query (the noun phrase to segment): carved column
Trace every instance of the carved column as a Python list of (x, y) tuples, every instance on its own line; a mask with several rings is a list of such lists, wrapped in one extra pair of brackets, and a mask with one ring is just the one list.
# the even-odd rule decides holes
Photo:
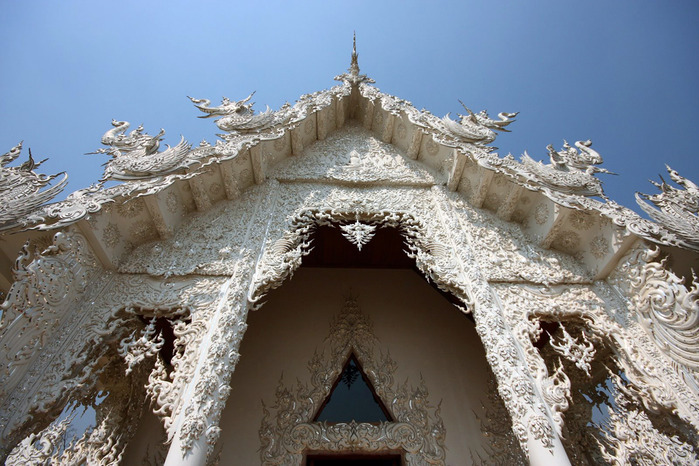
[(213, 450), (220, 434), (218, 424), (221, 413), (230, 392), (230, 378), (239, 358), (238, 349), (246, 328), (247, 308), (246, 290), (243, 285), (244, 278), (251, 276), (250, 272), (246, 270), (242, 274), (236, 273), (224, 284), (219, 293), (216, 311), (200, 347), (196, 368), (193, 379), (187, 386), (183, 395), (183, 408), (174, 421), (174, 434), (165, 465), (205, 465), (208, 456)]
[(471, 237), (462, 223), (463, 219), (453, 208), (448, 195), (443, 187), (432, 187), (433, 210), (437, 223), (437, 240), (443, 243), (456, 257), (438, 258), (435, 264), (437, 275), (448, 274), (453, 286), (473, 303), (472, 311), (476, 324), (476, 330), (482, 340), (488, 361), (498, 382), (498, 390), (512, 418), (514, 432), (528, 455), (531, 465), (565, 465), (570, 463), (545, 402), (528, 369), (524, 353), (503, 315), (503, 308), (481, 271), (473, 254), (475, 239)]
[(199, 347), (194, 375), (181, 394), (182, 407), (175, 417), (170, 431), (172, 442), (164, 465), (204, 465), (214, 449), (221, 432), (218, 426), (220, 417), (230, 392), (230, 379), (239, 358), (238, 350), (247, 326), (246, 321), (249, 304), (248, 289), (255, 273), (256, 261), (266, 240), (271, 223), (278, 217), (275, 213), (279, 195), (277, 182), (273, 180), (266, 182), (264, 200), (256, 207), (244, 232), (244, 239), (231, 275), (218, 292), (216, 308)]

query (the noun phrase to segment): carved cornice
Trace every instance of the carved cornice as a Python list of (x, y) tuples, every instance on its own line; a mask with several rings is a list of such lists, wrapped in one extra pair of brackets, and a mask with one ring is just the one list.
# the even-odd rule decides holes
[[(595, 166), (602, 161), (587, 141), (576, 142), (576, 149), (566, 144), (560, 152), (549, 147), (550, 165), (535, 161), (525, 153), (521, 163), (510, 156), (501, 158), (486, 144), (493, 141), (493, 131), (505, 131), (515, 114), (502, 113), (499, 120), (490, 119), (485, 112), (476, 113), (469, 111), (458, 123), (447, 117), (441, 119), (425, 111), (418, 111), (408, 102), (383, 93), (366, 81), (347, 78), (358, 75), (358, 65), (340, 79), (343, 83), (328, 90), (302, 96), (294, 106), (285, 105), (279, 110), (255, 114), (248, 98), (236, 102), (225, 99), (220, 107), (210, 107), (208, 100), (193, 99), (198, 108), (206, 113), (203, 117), (220, 116), (219, 127), (227, 117), (235, 119), (223, 126), (226, 132), (214, 146), (204, 142), (193, 150), (183, 142), (176, 147), (156, 152), (163, 132), (155, 136), (146, 135), (141, 127), (127, 133), (128, 123), (113, 121), (114, 128), (106, 133), (101, 140), (110, 148), (99, 150), (114, 156), (107, 164), (106, 176), (127, 181), (115, 189), (96, 186), (78, 191), (65, 200), (46, 208), (37, 209), (38, 205), (29, 208), (11, 228), (22, 226), (41, 229), (59, 228), (100, 210), (102, 205), (115, 200), (155, 194), (179, 179), (202, 176), (210, 165), (230, 160), (264, 141), (291, 137), (293, 153), (298, 153), (308, 143), (343, 125), (349, 106), (361, 107), (357, 101), (350, 103), (351, 90), (357, 88), (359, 98), (370, 103), (378, 119), (384, 111), (392, 119), (404, 115), (414, 127), (413, 134), (429, 136), (428, 144), (455, 148), (466, 157), (489, 171), (507, 176), (510, 181), (527, 190), (540, 192), (558, 204), (574, 209), (598, 212), (634, 234), (658, 243), (696, 249), (696, 214), (680, 215), (667, 208), (653, 217), (659, 224), (640, 217), (634, 212), (611, 201), (601, 202), (589, 196), (603, 197), (601, 183), (593, 174), (608, 172)], [(308, 126), (310, 115), (314, 120), (312, 127), (314, 138), (300, 138), (299, 130)], [(395, 125), (386, 123), (376, 128), (387, 141), (392, 138), (384, 132)], [(356, 50), (352, 59), (356, 63)]]

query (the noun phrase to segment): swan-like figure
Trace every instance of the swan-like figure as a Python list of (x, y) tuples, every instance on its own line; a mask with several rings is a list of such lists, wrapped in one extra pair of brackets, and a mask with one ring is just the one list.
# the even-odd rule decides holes
[(537, 181), (557, 191), (569, 194), (575, 194), (585, 196), (597, 196), (605, 199), (601, 181), (594, 176), (595, 173), (615, 174), (607, 170), (596, 166), (602, 163), (602, 158), (596, 151), (591, 148), (592, 142), (588, 140), (575, 142), (575, 147), (571, 147), (566, 140), (561, 151), (556, 151), (551, 144), (547, 146), (551, 163), (547, 164), (533, 160), (526, 151), (522, 156), (522, 162), (526, 169)]
[[(53, 175), (38, 174), (34, 172), (46, 159), (35, 163), (30, 150), (28, 159), (18, 167), (6, 167), (9, 163), (15, 160), (21, 154), (22, 142), (0, 157), (0, 231), (10, 229), (19, 225), (23, 225), (25, 217), (33, 211), (52, 199), (63, 190), (67, 184), (68, 176), (63, 172)], [(62, 175), (59, 181), (51, 186), (48, 186), (53, 180)]]
[(129, 180), (146, 178), (170, 173), (180, 168), (187, 166), (186, 160), (191, 148), (190, 144), (182, 137), (179, 143), (173, 147), (168, 146), (165, 150), (158, 152), (165, 130), (161, 129), (155, 137), (145, 133), (142, 125), (129, 133), (125, 133), (130, 126), (129, 122), (112, 120), (113, 128), (107, 131), (102, 137), (101, 142), (109, 147), (99, 149), (93, 153), (109, 154), (112, 158), (106, 164), (105, 171), (101, 181), (112, 180)]
[(211, 102), (207, 99), (197, 99), (188, 97), (200, 111), (205, 112), (198, 118), (222, 117), (214, 121), (221, 130), (228, 132), (237, 132), (244, 133), (263, 130), (275, 123), (276, 119), (276, 114), (268, 106), (265, 111), (256, 115), (252, 108), (255, 103), (248, 103), (254, 94), (254, 92), (241, 101), (234, 101), (223, 96), (221, 105), (217, 107), (210, 107)]
[(160, 152), (154, 152), (146, 146), (140, 147), (132, 151), (123, 153), (117, 150), (113, 152), (113, 159), (106, 164), (105, 173), (102, 180), (112, 179), (123, 180), (138, 179), (167, 174), (185, 166), (185, 162), (192, 146), (182, 136), (180, 141), (174, 148), (167, 145), (165, 150)]
[[(126, 121), (118, 121), (113, 118), (112, 123), (113, 128), (104, 133), (101, 139), (102, 144), (121, 151), (130, 151), (144, 147), (148, 148), (150, 154), (157, 151), (161, 140), (165, 133), (164, 129), (161, 129), (159, 133), (155, 136), (151, 136), (143, 133), (143, 125), (139, 125), (139, 127), (127, 134), (126, 130), (130, 127), (130, 123)], [(110, 149), (98, 149), (95, 153), (110, 153)]]
[(445, 129), (453, 136), (462, 141), (477, 144), (488, 144), (493, 142), (497, 135), (496, 131), (510, 132), (505, 127), (513, 122), (518, 113), (510, 113), (502, 112), (498, 114), (499, 120), (494, 120), (489, 117), (488, 113), (484, 110), (478, 113), (472, 111), (461, 102), (460, 102), (468, 114), (464, 115), (459, 114), (459, 121), (452, 120), (449, 113), (440, 120)]
[(223, 116), (230, 115), (234, 113), (242, 116), (255, 114), (253, 109), (254, 103), (255, 102), (248, 104), (256, 91), (253, 91), (249, 96), (242, 100), (238, 101), (233, 101), (224, 96), (221, 105), (217, 107), (210, 107), (210, 99), (197, 99), (187, 96), (201, 112), (207, 113), (199, 118), (207, 118), (215, 116)]

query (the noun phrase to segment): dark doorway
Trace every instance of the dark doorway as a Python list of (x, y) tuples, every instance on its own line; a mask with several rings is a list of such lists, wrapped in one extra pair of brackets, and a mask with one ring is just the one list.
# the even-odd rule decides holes
[[(312, 237), (313, 242), (311, 252), (302, 259), (302, 267), (349, 268), (370, 268), (411, 269), (420, 276), (424, 277), (415, 264), (415, 260), (410, 258), (406, 253), (407, 247), (403, 236), (399, 228), (389, 227), (377, 228), (374, 237), (360, 250), (343, 236), (339, 227), (326, 225), (317, 227)], [(451, 293), (441, 289), (429, 278), (427, 282), (448, 301), (459, 306), (465, 305)], [(472, 314), (466, 314), (466, 318), (474, 322)]]
[(356, 455), (315, 455), (307, 457), (306, 465), (309, 466), (401, 466), (401, 455), (384, 455), (378, 456)]

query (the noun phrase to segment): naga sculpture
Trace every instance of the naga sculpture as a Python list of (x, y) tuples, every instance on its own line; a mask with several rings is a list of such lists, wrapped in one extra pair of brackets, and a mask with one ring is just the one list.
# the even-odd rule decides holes
[(201, 118), (207, 118), (221, 116), (215, 123), (220, 129), (227, 132), (237, 132), (244, 133), (248, 132), (259, 131), (269, 127), (276, 122), (276, 113), (272, 111), (269, 107), (262, 113), (255, 115), (253, 108), (254, 102), (248, 104), (255, 92), (254, 92), (241, 101), (233, 101), (224, 96), (221, 105), (217, 107), (210, 107), (210, 100), (206, 99), (197, 99), (190, 97), (189, 98), (199, 110), (205, 113)]
[[(27, 216), (33, 211), (52, 199), (62, 191), (67, 184), (68, 176), (63, 172), (53, 175), (38, 174), (34, 172), (46, 159), (35, 163), (30, 150), (28, 160), (17, 167), (6, 167), (9, 163), (15, 160), (21, 154), (22, 144), (21, 142), (8, 152), (0, 156), (0, 195), (3, 201), (0, 205), (0, 231), (10, 229), (19, 225), (25, 225)], [(52, 181), (60, 175), (64, 176), (55, 184), (46, 188)]]
[(113, 158), (106, 163), (105, 171), (101, 181), (142, 179), (167, 174), (189, 165), (186, 160), (191, 148), (183, 136), (179, 143), (173, 147), (168, 146), (164, 151), (158, 152), (165, 130), (161, 129), (157, 135), (153, 136), (144, 133), (142, 125), (127, 134), (127, 130), (130, 126), (129, 122), (112, 120), (113, 128), (104, 133), (101, 139), (102, 144), (110, 147), (99, 149), (92, 153), (109, 154)]
[(606, 199), (602, 187), (601, 181), (594, 177), (594, 173), (615, 174), (607, 170), (596, 166), (602, 163), (602, 158), (595, 150), (591, 149), (591, 140), (574, 142), (577, 149), (570, 146), (566, 140), (561, 151), (555, 151), (552, 145), (547, 146), (551, 163), (545, 164), (533, 160), (525, 150), (521, 161), (529, 173), (535, 177), (537, 181), (553, 189), (569, 194), (574, 194), (584, 196), (596, 196)]
[[(685, 189), (678, 189), (668, 184), (661, 177), (662, 183), (650, 182), (662, 191), (658, 194), (650, 195), (636, 193), (636, 199), (638, 204), (651, 218), (665, 227), (678, 237), (680, 244), (693, 249), (699, 249), (699, 187), (688, 179), (683, 177), (670, 167), (666, 166), (670, 179)], [(652, 205), (644, 201), (650, 201)]]

